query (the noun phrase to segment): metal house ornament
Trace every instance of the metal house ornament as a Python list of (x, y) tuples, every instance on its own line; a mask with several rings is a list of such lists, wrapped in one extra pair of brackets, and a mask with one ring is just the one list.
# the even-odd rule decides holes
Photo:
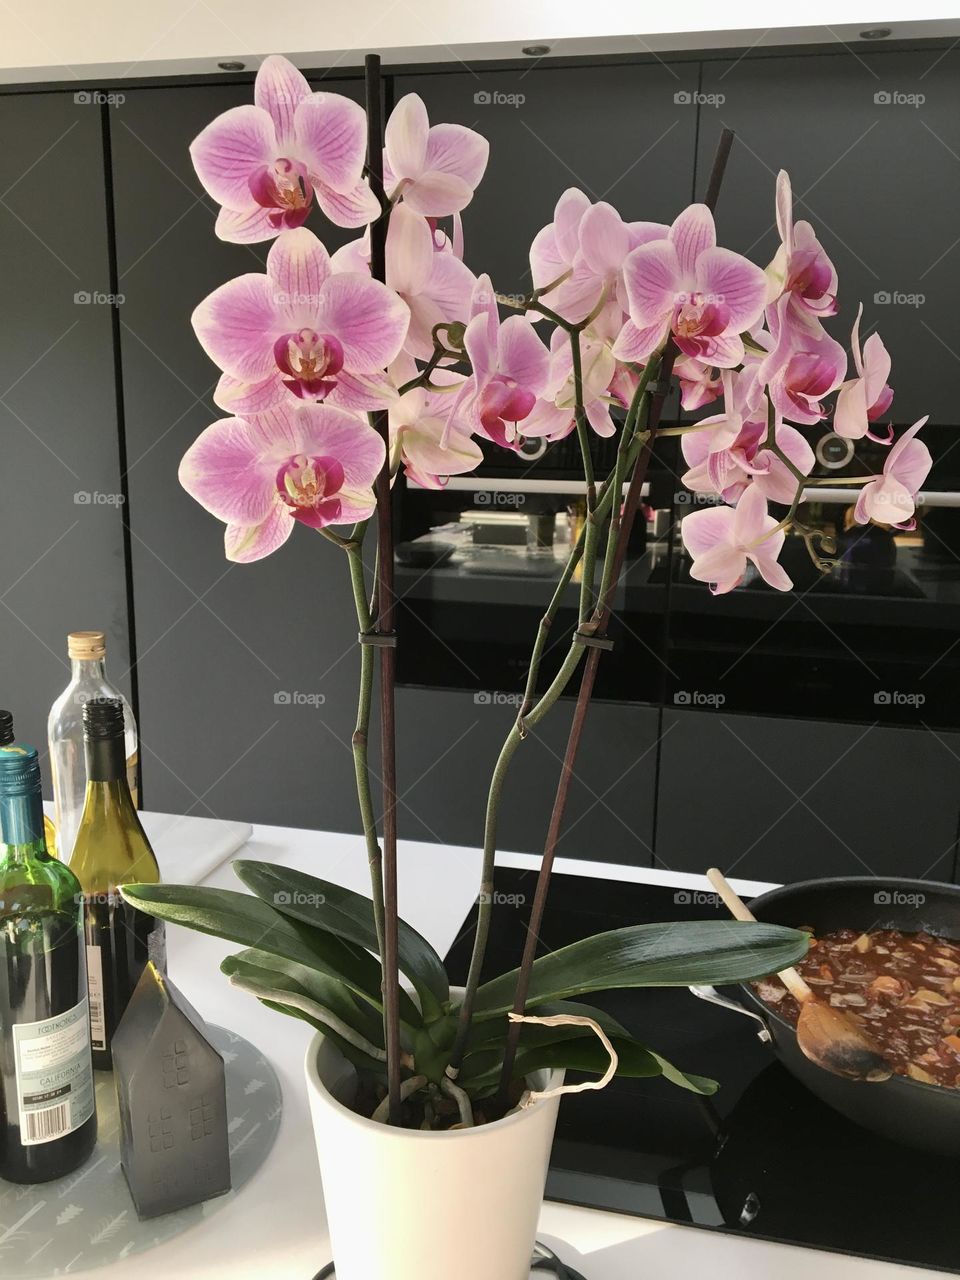
[(145, 968), (114, 1037), (112, 1047), (121, 1129), (121, 1162), (139, 1217), (147, 1218), (177, 1210), (228, 1192), (231, 1186), (224, 1067), (223, 1059), (207, 1038), (205, 1022), (172, 983), (151, 961)]

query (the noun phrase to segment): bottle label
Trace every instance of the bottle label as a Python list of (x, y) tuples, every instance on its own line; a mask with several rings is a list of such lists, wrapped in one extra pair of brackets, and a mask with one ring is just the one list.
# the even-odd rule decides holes
[(94, 1113), (94, 1092), (91, 1057), (88, 1002), (85, 998), (71, 1010), (42, 1021), (16, 1024), (12, 1027), (16, 1076), (16, 1091), (21, 1145), (36, 1145), (58, 1139), (80, 1128)]
[(105, 1050), (107, 1046), (101, 947), (88, 944), (86, 948), (88, 993), (90, 1021), (91, 1045), (93, 1050)]

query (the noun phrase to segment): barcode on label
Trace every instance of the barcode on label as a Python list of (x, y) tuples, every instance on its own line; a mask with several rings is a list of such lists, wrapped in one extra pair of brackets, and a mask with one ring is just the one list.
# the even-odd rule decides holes
[(44, 1109), (24, 1112), (22, 1118), (25, 1123), (25, 1131), (22, 1138), (25, 1144), (46, 1142), (69, 1131), (69, 1104), (63, 1103)]

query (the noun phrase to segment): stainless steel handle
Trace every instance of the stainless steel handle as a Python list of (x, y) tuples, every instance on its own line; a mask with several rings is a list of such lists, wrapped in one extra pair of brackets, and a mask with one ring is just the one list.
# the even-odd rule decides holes
[(705, 985), (692, 985), (688, 988), (694, 996), (705, 1001), (738, 1013), (755, 1021), (759, 1026), (757, 1033), (759, 1039), (765, 1043), (770, 1043), (772, 1039), (771, 1034), (765, 1020), (760, 1014), (748, 1009), (736, 1001), (721, 995), (713, 986)]

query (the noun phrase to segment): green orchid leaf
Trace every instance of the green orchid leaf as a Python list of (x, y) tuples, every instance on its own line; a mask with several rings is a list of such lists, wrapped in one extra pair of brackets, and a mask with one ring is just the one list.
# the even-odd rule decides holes
[[(288, 917), (327, 931), (376, 953), (378, 945), (372, 902), (362, 895), (332, 883), (284, 866), (249, 860), (238, 860), (233, 865), (238, 877), (257, 897)], [(449, 998), (449, 985), (443, 962), (432, 946), (412, 927), (400, 920), (398, 937), (400, 968), (411, 980), (419, 996), (426, 1020), (440, 1016), (442, 1006)]]
[(367, 1072), (375, 1077), (385, 1079), (386, 1075), (383, 1065), (360, 1051), (347, 1041), (325, 1026), (319, 1023), (302, 1011), (269, 999), (260, 999), (261, 1004), (272, 1011), (294, 1017), (307, 1023), (334, 1041), (345, 1058), (360, 1071)]
[[(539, 1069), (558, 1067), (602, 1075), (609, 1066), (609, 1055), (599, 1039), (586, 1028), (572, 1028), (580, 1034), (526, 1047), (521, 1046), (514, 1063), (513, 1078), (520, 1079)], [(702, 1095), (712, 1094), (719, 1088), (716, 1082), (707, 1078), (683, 1072), (637, 1041), (614, 1036), (611, 1040), (619, 1057), (617, 1075), (635, 1078), (650, 1078), (662, 1075), (678, 1086)], [(458, 1082), (474, 1096), (479, 1096), (499, 1083), (502, 1056), (485, 1052), (465, 1059)], [(565, 1028), (538, 1028), (543, 1031), (561, 1031)], [(534, 1025), (524, 1030), (538, 1030)]]
[[(533, 965), (527, 1007), (549, 1001), (617, 988), (700, 985), (718, 985), (749, 980), (788, 968), (805, 956), (809, 940), (808, 934), (776, 925), (721, 920), (647, 924), (622, 928), (593, 936), (536, 959)], [(492, 1018), (512, 1008), (517, 977), (516, 969), (481, 986), (476, 996), (475, 1018)]]
[[(294, 961), (342, 982), (353, 992), (376, 1008), (382, 1009), (380, 964), (363, 948), (322, 930), (291, 919), (250, 894), (203, 886), (160, 884), (133, 884), (120, 887), (124, 899), (147, 914), (217, 937)], [(406, 992), (401, 992), (401, 1017), (412, 1026), (420, 1026), (423, 1017)]]
[[(261, 991), (287, 992), (305, 1012), (311, 1013), (315, 1008), (325, 1011), (339, 1024), (345, 1025), (358, 1037), (371, 1044), (380, 1052), (383, 1048), (383, 1020), (370, 1005), (355, 998), (344, 984), (319, 972), (285, 959), (249, 949), (226, 957), (221, 963), (220, 970), (236, 984), (262, 999)], [(332, 1027), (329, 1017), (324, 1024), (324, 1029)]]

